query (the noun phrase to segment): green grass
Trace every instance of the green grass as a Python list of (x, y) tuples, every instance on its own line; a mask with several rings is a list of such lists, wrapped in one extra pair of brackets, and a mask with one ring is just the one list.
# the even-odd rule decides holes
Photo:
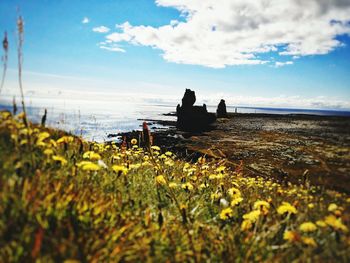
[(223, 261), (232, 262), (271, 261), (275, 262), (306, 261), (331, 261), (350, 262), (349, 212), (350, 200), (348, 195), (310, 186), (307, 178), (303, 185), (283, 185), (267, 179), (245, 177), (243, 164), (233, 171), (225, 166), (225, 160), (212, 161), (201, 158), (195, 163), (187, 163), (179, 159), (173, 154), (154, 147), (150, 153), (128, 141), (126, 148), (113, 144), (99, 144), (66, 134), (62, 131), (45, 128), (31, 124), (27, 129), (23, 123), (23, 116), (12, 116), (7, 112), (0, 112), (0, 262), (22, 262), (26, 261), (47, 262), (106, 262), (152, 261), (159, 262), (169, 261), (184, 262)]

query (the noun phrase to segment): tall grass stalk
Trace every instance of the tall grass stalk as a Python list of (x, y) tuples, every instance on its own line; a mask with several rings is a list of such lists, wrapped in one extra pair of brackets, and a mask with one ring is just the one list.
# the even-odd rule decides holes
[(27, 117), (24, 99), (24, 95), (22, 81), (22, 71), (23, 57), (22, 50), (24, 39), (24, 22), (22, 16), (19, 16), (17, 21), (18, 41), (17, 46), (18, 66), (18, 77), (20, 90), (21, 96), (21, 101), (24, 114), (24, 122), (26, 126), (28, 126)]
[(4, 36), (3, 43), (2, 41), (4, 54), (2, 57), (3, 67), (3, 72), (1, 81), (0, 90), (0, 94), (3, 88), (6, 75), (7, 68), (8, 54), (8, 44), (7, 33), (5, 30)]

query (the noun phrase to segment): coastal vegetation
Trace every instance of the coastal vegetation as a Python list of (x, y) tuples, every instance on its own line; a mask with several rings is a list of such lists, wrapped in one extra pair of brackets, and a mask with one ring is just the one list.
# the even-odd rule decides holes
[(0, 262), (22, 262), (26, 261), (47, 262), (113, 262), (148, 261), (163, 262), (167, 261), (180, 262), (226, 261), (233, 262), (268, 261), (279, 262), (302, 261), (331, 261), (348, 262), (350, 257), (350, 237), (349, 233), (350, 207), (350, 197), (346, 194), (311, 185), (306, 175), (300, 184), (283, 183), (260, 177), (247, 177), (243, 161), (234, 168), (226, 166), (225, 159), (213, 160), (202, 157), (192, 162), (185, 162), (174, 154), (154, 145), (141, 147), (138, 137), (120, 144), (90, 142), (62, 131), (26, 122), (24, 113), (15, 115), (3, 110), (0, 114)]

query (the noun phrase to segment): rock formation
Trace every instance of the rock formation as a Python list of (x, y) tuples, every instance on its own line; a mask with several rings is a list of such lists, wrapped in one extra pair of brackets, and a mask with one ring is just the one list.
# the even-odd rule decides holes
[(177, 105), (177, 126), (180, 130), (189, 131), (202, 131), (207, 129), (210, 124), (216, 120), (216, 116), (212, 113), (208, 113), (205, 103), (203, 106), (194, 106), (195, 100), (196, 102), (195, 92), (189, 89), (186, 89), (185, 93), (182, 99), (182, 105)]
[(228, 117), (226, 107), (225, 100), (221, 99), (220, 103), (218, 104), (217, 113), (217, 118), (226, 118)]

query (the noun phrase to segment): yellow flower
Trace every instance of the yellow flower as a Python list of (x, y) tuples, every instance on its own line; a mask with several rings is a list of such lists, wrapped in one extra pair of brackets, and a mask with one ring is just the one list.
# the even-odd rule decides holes
[(73, 142), (74, 138), (71, 136), (64, 136), (60, 138), (57, 140), (57, 142), (58, 144), (63, 143), (68, 143)]
[(47, 132), (42, 132), (38, 135), (37, 139), (37, 143), (42, 142), (46, 139), (50, 137), (50, 134)]
[(179, 185), (178, 184), (174, 182), (170, 182), (172, 183), (169, 183), (169, 187), (171, 188), (175, 188)]
[(344, 232), (348, 232), (348, 228), (338, 219), (333, 215), (330, 215), (326, 217), (324, 221), (325, 221), (326, 224), (330, 226), (334, 229), (336, 230), (340, 230)]
[(182, 186), (182, 190), (183, 189), (187, 191), (192, 191), (194, 187), (193, 186), (191, 183), (187, 182), (188, 183), (182, 184), (181, 188)]
[(270, 207), (270, 204), (268, 202), (260, 200), (259, 200), (255, 202), (253, 206), (253, 209), (261, 211), (265, 216), (267, 214)]
[(318, 220), (317, 222), (316, 220), (316, 225), (320, 227), (326, 227), (327, 225), (324, 221), (320, 220)]
[(253, 225), (251, 221), (249, 220), (243, 220), (241, 226), (241, 231), (245, 231), (251, 229)]
[(164, 154), (169, 157), (173, 155), (173, 153), (169, 151), (168, 151)]
[(156, 151), (160, 151), (161, 150), (160, 147), (156, 146), (152, 146), (151, 149)]
[(63, 157), (61, 156), (56, 155), (52, 156), (52, 158), (53, 160), (58, 162), (62, 165), (66, 165), (67, 164), (67, 160)]
[(282, 215), (287, 213), (288, 214), (297, 214), (297, 212), (296, 208), (289, 203), (287, 202), (282, 202), (282, 205), (278, 207), (277, 212)]
[(90, 162), (88, 163), (87, 163), (83, 165), (82, 166), (82, 170), (91, 171), (97, 171), (101, 169), (102, 168), (98, 165), (94, 163)]
[(229, 189), (228, 188), (228, 193), (234, 200), (234, 198), (238, 198), (241, 197), (241, 193), (239, 189), (233, 187)]
[(84, 153), (83, 156), (84, 159), (96, 160), (100, 160), (101, 158), (100, 154), (96, 153), (93, 151), (88, 151)]
[(241, 197), (236, 197), (238, 198), (234, 198), (231, 202), (231, 206), (236, 206), (240, 204), (243, 200), (243, 198)]
[(112, 168), (113, 171), (117, 173), (120, 173), (127, 174), (128, 170), (125, 166), (119, 165), (113, 165)]
[(226, 220), (232, 217), (233, 215), (233, 210), (230, 208), (227, 208), (223, 209), (220, 213), (220, 219), (225, 220)]
[(133, 138), (132, 140), (131, 138), (131, 143), (132, 145), (136, 145), (137, 143), (137, 139)]
[(333, 212), (338, 209), (338, 206), (336, 204), (332, 203), (328, 206), (328, 211), (331, 212)]
[(283, 239), (288, 241), (291, 242), (297, 241), (299, 238), (298, 234), (296, 232), (287, 230), (288, 231), (285, 231), (283, 235)]
[(211, 195), (211, 199), (214, 201), (218, 200), (222, 197), (222, 193), (218, 192), (220, 193), (212, 193)]
[(226, 168), (225, 166), (219, 166), (216, 170), (216, 172), (220, 172), (219, 173), (224, 171)]
[(317, 247), (317, 245), (315, 241), (312, 237), (302, 237), (302, 242), (306, 245), (313, 247)]
[(317, 230), (317, 226), (314, 223), (310, 222), (304, 222), (306, 223), (302, 223), (299, 227), (300, 231), (305, 232), (312, 232), (316, 230)]
[(261, 213), (259, 210), (254, 210), (250, 212), (244, 215), (243, 214), (243, 219), (249, 220), (253, 223), (257, 221)]
[(309, 203), (311, 204), (308, 204), (308, 208), (313, 209), (314, 208), (314, 204), (313, 203)]
[(51, 149), (45, 149), (43, 153), (46, 155), (48, 155), (48, 156), (53, 154), (53, 150)]
[(155, 179), (157, 184), (162, 185), (166, 185), (166, 181), (163, 175), (157, 175)]

